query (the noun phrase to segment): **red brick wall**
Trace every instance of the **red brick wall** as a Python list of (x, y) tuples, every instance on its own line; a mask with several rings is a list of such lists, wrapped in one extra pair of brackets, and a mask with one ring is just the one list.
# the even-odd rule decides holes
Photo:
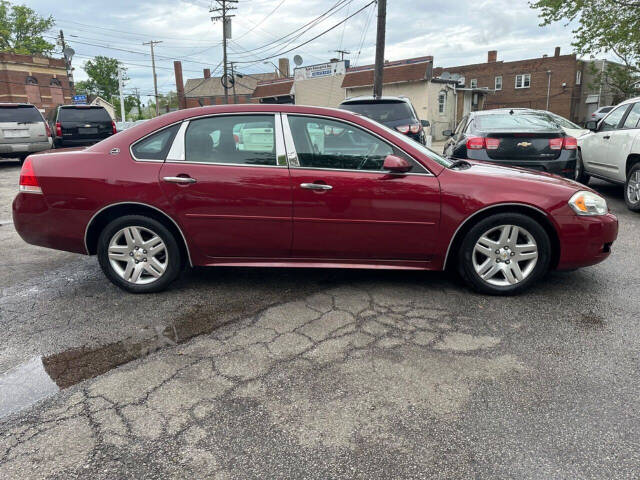
[[(486, 98), (485, 109), (517, 107), (523, 107), (539, 109), (546, 109), (548, 76), (547, 71), (551, 71), (551, 85), (549, 95), (549, 110), (572, 120), (577, 120), (577, 104), (580, 100), (581, 94), (581, 85), (575, 85), (576, 69), (581, 68), (581, 63), (577, 61), (575, 55), (563, 55), (556, 57), (545, 57), (534, 59), (510, 62), (494, 62), (457, 67), (450, 67), (436, 70), (434, 74), (439, 75), (444, 71), (451, 73), (457, 73), (464, 76), (466, 81), (466, 87), (470, 86), (471, 79), (477, 79), (478, 88), (487, 87), (494, 90), (495, 76), (502, 75), (502, 90), (488, 94)], [(515, 83), (516, 75), (531, 73), (531, 88), (515, 89)], [(566, 82), (566, 87), (561, 86)]]

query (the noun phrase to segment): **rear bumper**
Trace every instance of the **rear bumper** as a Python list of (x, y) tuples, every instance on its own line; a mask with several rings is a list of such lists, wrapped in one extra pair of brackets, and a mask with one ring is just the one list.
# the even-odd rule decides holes
[(501, 165), (525, 168), (557, 175), (573, 179), (576, 166), (576, 155), (575, 150), (563, 150), (559, 158), (550, 160), (521, 160), (501, 159), (499, 160), (490, 158), (485, 151), (470, 151), (468, 155), (470, 159), (485, 161)]
[(618, 235), (618, 220), (614, 214), (590, 217), (573, 215), (553, 217), (557, 224), (560, 243), (560, 255), (557, 270), (570, 270), (600, 263), (610, 255), (611, 248)]
[(54, 212), (49, 206), (42, 194), (20, 192), (13, 201), (12, 210), (14, 227), (21, 238), (29, 244), (77, 253), (85, 253), (83, 223), (73, 215), (73, 211), (66, 211), (62, 209), (58, 209)]
[(52, 145), (51, 138), (47, 141), (23, 143), (4, 144), (0, 144), (0, 156), (6, 157), (10, 157), (19, 154), (25, 154), (39, 152), (45, 150), (51, 149)]
[(55, 142), (56, 146), (63, 147), (81, 146), (85, 146), (92, 145), (101, 141), (111, 136), (111, 134), (104, 136), (88, 137), (76, 138), (72, 138), (56, 137)]

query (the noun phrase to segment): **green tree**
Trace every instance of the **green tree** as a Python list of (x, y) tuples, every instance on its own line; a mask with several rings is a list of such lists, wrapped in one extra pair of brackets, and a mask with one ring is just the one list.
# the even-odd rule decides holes
[(7, 0), (0, 0), (0, 51), (30, 55), (48, 55), (52, 53), (55, 45), (46, 41), (42, 35), (55, 24), (54, 20), (52, 16), (46, 17), (39, 16), (33, 9), (23, 5), (11, 5)]
[(117, 59), (103, 56), (97, 56), (92, 60), (85, 61), (84, 70), (89, 78), (87, 80), (76, 82), (75, 87), (77, 93), (91, 94), (100, 96), (104, 99), (109, 101), (118, 94), (119, 89), (118, 84), (118, 67), (120, 66), (123, 72), (123, 84), (129, 79), (126, 74), (126, 68), (121, 65)]
[(589, 88), (595, 90), (602, 86), (606, 86), (613, 95), (612, 103), (617, 104), (628, 98), (638, 95), (638, 84), (640, 78), (634, 70), (616, 63), (608, 62), (603, 70), (599, 70), (593, 62), (590, 66), (590, 71), (593, 76), (593, 82), (589, 84)]
[(541, 27), (559, 21), (568, 22), (577, 21), (577, 27), (573, 30), (574, 40), (572, 44), (576, 49), (577, 53), (582, 55), (609, 52), (617, 56), (633, 74), (640, 72), (640, 0), (540, 0), (530, 3), (531, 7), (539, 10), (539, 14), (542, 20)]

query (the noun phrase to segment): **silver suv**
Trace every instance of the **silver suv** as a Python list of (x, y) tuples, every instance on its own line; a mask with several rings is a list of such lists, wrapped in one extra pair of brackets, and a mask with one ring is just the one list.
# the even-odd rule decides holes
[(19, 103), (0, 103), (0, 157), (9, 158), (19, 158), (21, 162), (31, 153), (52, 148), (52, 137), (48, 126), (39, 110), (33, 104)]

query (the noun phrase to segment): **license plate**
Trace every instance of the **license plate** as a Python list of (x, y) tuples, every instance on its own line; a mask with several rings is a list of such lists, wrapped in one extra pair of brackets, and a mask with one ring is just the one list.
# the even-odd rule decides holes
[(7, 138), (25, 138), (29, 137), (29, 131), (25, 129), (21, 129), (17, 130), (13, 129), (15, 130), (3, 130), (4, 137)]
[(87, 128), (81, 127), (83, 128), (79, 128), (79, 133), (82, 134), (96, 134), (98, 133), (98, 129), (96, 128)]

